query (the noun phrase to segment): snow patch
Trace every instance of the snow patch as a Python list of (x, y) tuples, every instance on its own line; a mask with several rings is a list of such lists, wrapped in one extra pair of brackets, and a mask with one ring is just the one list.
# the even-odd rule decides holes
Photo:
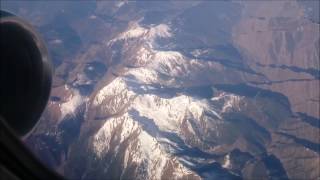
[(175, 61), (179, 59), (182, 59), (183, 57), (181, 53), (176, 51), (157, 51), (155, 55), (155, 60), (162, 62), (163, 61)]
[(181, 124), (187, 114), (189, 113), (198, 120), (205, 110), (211, 111), (206, 103), (203, 101), (196, 100), (191, 97), (184, 95), (177, 96), (172, 98), (162, 98), (152, 94), (144, 94), (146, 95), (141, 95), (136, 98), (131, 104), (131, 108), (136, 109), (140, 114), (140, 115), (148, 118), (153, 120), (156, 125), (162, 130), (167, 131), (179, 133), (181, 129)]
[(150, 59), (151, 61), (154, 53), (149, 48), (145, 47), (142, 46), (137, 52), (136, 56), (137, 60), (137, 64), (140, 65), (145, 65), (150, 62)]
[(225, 156), (227, 157), (224, 158), (224, 162), (222, 166), (223, 168), (227, 168), (227, 169), (231, 167), (230, 155), (229, 154)]
[(191, 53), (194, 57), (198, 58), (200, 56), (209, 52), (209, 50), (195, 49), (197, 50), (193, 50)]
[(84, 85), (88, 85), (92, 84), (92, 82), (85, 74), (81, 73), (77, 74), (77, 76), (75, 82), (73, 82), (73, 86)]
[(158, 71), (171, 76), (174, 77), (181, 77), (189, 74), (188, 71), (188, 63), (185, 58), (180, 52), (174, 51), (155, 51), (155, 55), (154, 58), (153, 63), (149, 65), (149, 67), (154, 69), (158, 70)]
[[(139, 171), (147, 173), (142, 176), (147, 179), (159, 179), (163, 178), (164, 169), (168, 163), (174, 164), (174, 169), (172, 169), (174, 176), (173, 178), (182, 177), (185, 175), (192, 174), (185, 166), (180, 163), (178, 159), (173, 158), (160, 142), (167, 142), (175, 146), (178, 146), (174, 143), (165, 138), (158, 139), (152, 136), (142, 128), (138, 121), (133, 118), (137, 118), (126, 113), (118, 117), (109, 118), (96, 134), (93, 138), (93, 149), (98, 158), (102, 158), (111, 148), (116, 149), (119, 145), (124, 143), (127, 138), (134, 136), (134, 138), (130, 141), (124, 154), (123, 163), (125, 170), (130, 164), (128, 163), (134, 163), (138, 165)], [(141, 116), (151, 117), (157, 123), (161, 121), (162, 123), (171, 122), (178, 122), (184, 115), (190, 104), (191, 98), (186, 96), (181, 96), (167, 100), (158, 97), (154, 95), (144, 95), (137, 98), (140, 100), (134, 100), (135, 104), (133, 104), (131, 108), (137, 108)], [(192, 113), (198, 113), (202, 112), (194, 109), (196, 108), (191, 108)], [(111, 145), (116, 143), (116, 147), (111, 147)], [(175, 129), (179, 129), (176, 126)]]
[(180, 123), (178, 122), (182, 121), (186, 111), (186, 107), (189, 101), (189, 99), (184, 96), (181, 96), (170, 99), (164, 99), (157, 96), (156, 95), (146, 94), (147, 95), (138, 96), (133, 103), (131, 107), (139, 111), (140, 115), (154, 120), (158, 127), (161, 129), (169, 131), (177, 131)]
[(122, 111), (126, 109), (123, 108), (126, 108), (131, 101), (135, 98), (136, 94), (132, 91), (131, 91), (129, 86), (128, 86), (126, 81), (124, 77), (118, 77), (98, 92), (93, 101), (93, 106), (99, 106), (103, 109), (105, 113), (109, 115), (113, 115)]
[(148, 36), (151, 38), (155, 38), (158, 37), (163, 38), (167, 38), (172, 36), (170, 27), (168, 25), (164, 24), (160, 24), (156, 26), (150, 28)]
[(125, 40), (137, 38), (141, 38), (145, 40), (148, 40), (153, 41), (157, 38), (167, 38), (172, 36), (171, 31), (169, 26), (165, 24), (161, 24), (149, 28), (141, 27), (138, 22), (135, 22), (124, 32), (119, 35), (121, 36), (119, 36), (113, 40), (112, 41), (112, 42), (118, 40)]
[(93, 15), (89, 16), (90, 17), (88, 18), (93, 20), (97, 18), (97, 16)]
[(88, 69), (89, 71), (93, 71), (94, 69), (94, 67), (93, 66), (89, 66)]
[(134, 131), (138, 129), (138, 123), (132, 120), (128, 113), (126, 113), (120, 117), (112, 118), (108, 119), (95, 135), (93, 139), (93, 149), (96, 155), (101, 158), (105, 153), (109, 151), (112, 135), (120, 132), (116, 132), (118, 126), (122, 126), (122, 130), (120, 133), (120, 138), (118, 144), (120, 144), (131, 135)]
[(151, 84), (157, 82), (159, 77), (158, 78), (158, 73), (155, 71), (151, 69), (143, 68), (136, 68), (138, 69), (133, 69), (128, 72), (129, 75), (133, 75), (138, 81), (148, 84)]
[(148, 30), (142, 27), (141, 27), (136, 23), (134, 24), (125, 32), (121, 34), (120, 33), (120, 37), (116, 39), (122, 40), (136, 38), (141, 37), (141, 36), (146, 34)]
[(62, 44), (64, 42), (60, 39), (55, 39), (49, 42), (52, 44)]
[(235, 95), (233, 94), (229, 94), (222, 92), (224, 93), (222, 93), (215, 97), (211, 98), (212, 101), (221, 102), (223, 102), (223, 105), (221, 109), (222, 113), (231, 111), (233, 110), (240, 111), (241, 105), (241, 103), (244, 97)]
[(190, 133), (191, 131), (191, 134), (196, 134), (195, 131), (194, 131), (192, 126), (190, 122), (188, 120), (187, 122), (187, 127)]
[[(123, 94), (123, 96), (127, 95), (129, 97), (133, 95), (134, 95), (134, 93), (130, 91), (125, 81), (122, 77), (118, 77), (106, 86), (99, 91), (96, 96), (93, 102), (93, 105), (97, 106), (101, 104), (107, 98), (105, 97), (111, 96), (118, 97), (119, 94)], [(118, 100), (117, 102), (114, 103), (118, 103)]]
[(126, 4), (126, 2), (124, 1), (120, 1), (116, 3), (116, 7), (119, 8)]
[(76, 110), (76, 108), (80, 106), (85, 100), (85, 98), (80, 95), (79, 91), (74, 89), (71, 95), (68, 100), (64, 103), (62, 103), (60, 107), (61, 107), (61, 120), (68, 114), (74, 114)]

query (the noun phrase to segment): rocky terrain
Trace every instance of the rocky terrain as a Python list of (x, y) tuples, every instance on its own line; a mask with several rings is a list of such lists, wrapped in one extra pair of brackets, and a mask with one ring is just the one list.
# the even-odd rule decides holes
[(190, 1), (156, 1), (152, 2), (140, 1), (103, 1), (91, 2), (87, 1), (79, 3), (64, 1), (62, 2), (39, 3), (26, 2), (22, 3), (4, 2), (3, 7), (31, 21), (39, 30), (47, 43), (55, 68), (55, 75), (50, 101), (37, 127), (26, 143), (44, 163), (70, 179), (318, 179), (320, 175), (320, 147), (319, 82), (320, 76), (319, 45), (319, 1), (240, 1), (230, 2), (216, 1), (212, 2)]

